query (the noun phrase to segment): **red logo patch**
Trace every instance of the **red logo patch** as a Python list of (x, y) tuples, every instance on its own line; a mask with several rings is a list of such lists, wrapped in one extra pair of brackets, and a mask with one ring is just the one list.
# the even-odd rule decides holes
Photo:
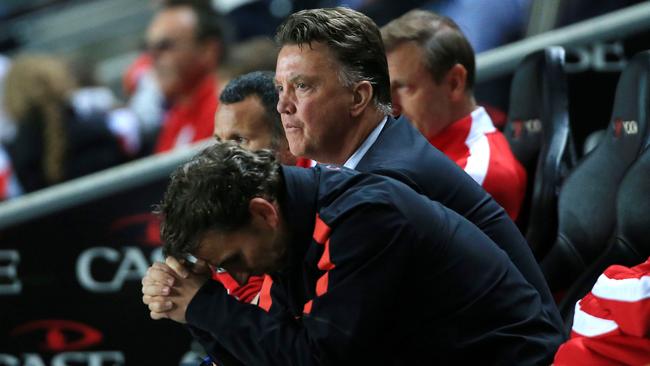
[(623, 121), (619, 118), (617, 118), (614, 122), (614, 129), (613, 131), (616, 138), (620, 137), (623, 126)]
[(115, 232), (131, 230), (142, 230), (142, 234), (137, 239), (140, 243), (144, 245), (156, 247), (162, 244), (160, 236), (160, 220), (156, 215), (149, 213), (144, 213), (142, 214), (136, 214), (120, 218), (114, 221), (111, 226), (111, 231)]
[(85, 324), (68, 320), (49, 319), (34, 321), (16, 327), (10, 334), (13, 337), (25, 335), (40, 331), (45, 331), (45, 342), (39, 345), (39, 349), (50, 352), (54, 352), (73, 351), (88, 348), (100, 343), (104, 336), (97, 330)]

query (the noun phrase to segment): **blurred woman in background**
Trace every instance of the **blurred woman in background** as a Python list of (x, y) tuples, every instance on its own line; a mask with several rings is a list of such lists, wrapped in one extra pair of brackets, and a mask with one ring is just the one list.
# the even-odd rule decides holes
[(19, 181), (25, 192), (29, 192), (121, 163), (125, 160), (117, 138), (112, 134), (103, 120), (91, 121), (80, 118), (71, 106), (69, 99), (75, 87), (75, 83), (65, 63), (55, 57), (42, 55), (19, 56), (14, 60), (5, 80), (5, 106), (8, 114), (17, 126), (17, 136), (7, 148)]

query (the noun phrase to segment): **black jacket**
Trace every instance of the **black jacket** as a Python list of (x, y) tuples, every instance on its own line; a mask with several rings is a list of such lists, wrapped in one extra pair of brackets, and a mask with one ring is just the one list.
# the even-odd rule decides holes
[(527, 281), (535, 287), (540, 294), (545, 311), (549, 314), (558, 333), (564, 332), (560, 315), (544, 277), (525, 239), (502, 207), (479, 185), (456, 164), (434, 147), (404, 118), (396, 120), (389, 117), (387, 122), (377, 140), (367, 152), (355, 169), (362, 172), (372, 172), (393, 177), (409, 185), (417, 191), (435, 201), (439, 202), (467, 219), (478, 227), (505, 251)]
[[(99, 116), (90, 120), (82, 120), (68, 105), (61, 108), (61, 116), (63, 124), (61, 135), (56, 137), (65, 141), (66, 146), (61, 168), (63, 175), (63, 181), (75, 178), (117, 165), (126, 161), (126, 156), (122, 151), (118, 140), (107, 127), (103, 118)], [(41, 189), (50, 185), (44, 173), (45, 122), (40, 114), (35, 111), (27, 118), (19, 123), (16, 138), (7, 147), (12, 163), (20, 184), (25, 193)]]
[(450, 364), (533, 365), (549, 363), (560, 339), (541, 303), (538, 292), (526, 281), (505, 254), (484, 234), (461, 216), (392, 179), (323, 166), (312, 169), (284, 168), (286, 195), (281, 203), (282, 214), (290, 225), (290, 266), (271, 276), (272, 284), (262, 296), (271, 296), (268, 312), (260, 307), (240, 302), (228, 295), (220, 283), (208, 280), (189, 304), (186, 314), (188, 324), (219, 364), (272, 365), (415, 365)]

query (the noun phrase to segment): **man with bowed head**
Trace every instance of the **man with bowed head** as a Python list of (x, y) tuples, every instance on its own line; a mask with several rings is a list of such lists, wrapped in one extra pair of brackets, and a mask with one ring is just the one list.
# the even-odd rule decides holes
[[(280, 117), (276, 109), (278, 98), (274, 82), (274, 73), (269, 71), (256, 71), (236, 77), (228, 82), (219, 96), (220, 107), (214, 115), (214, 138), (219, 141), (233, 141), (250, 150), (269, 149), (275, 152), (277, 160), (283, 164), (307, 167), (312, 166), (312, 160), (294, 157), (290, 152)], [(240, 284), (225, 271), (220, 269), (213, 273), (213, 278), (223, 284), (230, 294), (245, 302), (257, 303), (259, 299), (258, 294), (264, 277), (254, 276), (246, 283)], [(184, 268), (172, 258), (168, 258), (169, 264), (183, 274)]]
[[(193, 335), (203, 344), (216, 364), (274, 365), (405, 364), (502, 364), (535, 365), (548, 361), (555, 351), (553, 326), (543, 310), (537, 291), (527, 282), (501, 249), (466, 219), (391, 178), (324, 165), (311, 169), (279, 166), (270, 150), (251, 152), (231, 142), (214, 144), (174, 172), (160, 209), (165, 254), (182, 260), (190, 255), (211, 266), (224, 268), (242, 283), (252, 276), (266, 274), (258, 306), (243, 303), (230, 296), (222, 284), (191, 272), (177, 282), (168, 298), (174, 305), (166, 314), (171, 320), (187, 324)], [(149, 271), (152, 278), (161, 279), (174, 272), (160, 262)]]

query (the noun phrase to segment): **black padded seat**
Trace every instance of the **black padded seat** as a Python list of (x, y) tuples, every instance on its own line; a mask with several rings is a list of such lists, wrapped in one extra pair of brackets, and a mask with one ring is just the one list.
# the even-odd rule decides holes
[(559, 188), (563, 180), (575, 163), (575, 154), (570, 131), (568, 112), (567, 80), (564, 70), (565, 52), (562, 47), (550, 47), (527, 56), (516, 69), (511, 86), (508, 119), (504, 132), (516, 157), (526, 169), (528, 178), (525, 200), (517, 223), (527, 239), (534, 253), (538, 259), (544, 255), (555, 239), (557, 227), (557, 202)]
[(617, 228), (615, 238), (595, 262), (590, 266), (570, 288), (566, 296), (560, 304), (560, 310), (568, 330), (572, 324), (575, 303), (587, 294), (591, 289), (602, 272), (611, 265), (617, 264), (631, 267), (639, 264), (650, 258), (650, 147), (646, 147), (643, 153), (627, 172), (620, 186), (617, 197), (616, 210)]
[(617, 87), (612, 116), (606, 134), (596, 148), (582, 160), (566, 180), (561, 189), (558, 206), (558, 235), (551, 250), (541, 263), (543, 272), (552, 291), (557, 293), (568, 289), (576, 280), (603, 252), (614, 236), (617, 192), (625, 174), (640, 154), (646, 144), (650, 103), (650, 51), (645, 51), (632, 58), (621, 75)]

